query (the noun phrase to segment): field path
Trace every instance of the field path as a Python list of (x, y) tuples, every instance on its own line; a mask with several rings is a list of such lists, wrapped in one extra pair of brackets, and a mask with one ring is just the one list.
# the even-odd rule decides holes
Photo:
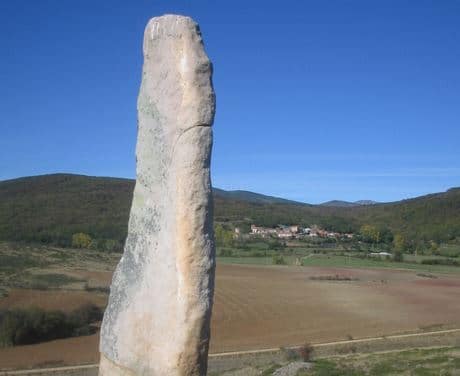
[[(403, 339), (413, 337), (431, 336), (436, 335), (459, 333), (460, 335), (460, 327), (455, 329), (441, 330), (437, 331), (414, 333), (395, 335), (384, 336), (347, 340), (338, 341), (315, 344), (311, 346), (316, 349), (318, 348), (325, 347), (340, 345), (350, 345), (358, 343), (368, 343), (374, 341), (380, 341), (383, 339), (388, 340), (399, 339)], [(210, 354), (209, 357), (234, 356), (246, 355), (255, 354), (259, 354), (267, 352), (274, 352), (279, 350), (279, 348), (270, 348), (268, 349), (258, 349), (254, 350), (240, 351), (217, 353)], [(298, 343), (297, 345), (289, 346), (289, 348), (297, 348), (303, 345)]]

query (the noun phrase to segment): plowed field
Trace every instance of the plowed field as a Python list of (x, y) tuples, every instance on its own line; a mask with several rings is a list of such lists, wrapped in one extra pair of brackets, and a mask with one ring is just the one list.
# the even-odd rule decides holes
[[(382, 269), (352, 269), (309, 267), (227, 265), (219, 264), (217, 271), (216, 292), (212, 323), (212, 335), (211, 352), (217, 352), (276, 347), (307, 342), (314, 343), (418, 331), (430, 328), (460, 326), (460, 278), (456, 276), (440, 275), (436, 279), (419, 276), (413, 271)], [(40, 366), (93, 363), (98, 361), (98, 336), (94, 335), (27, 346), (22, 346), (0, 350), (0, 368), (26, 368)], [(37, 306), (50, 309), (59, 308), (66, 310), (72, 308), (79, 302), (90, 301), (103, 306), (105, 302), (104, 294), (81, 291), (38, 291), (13, 289), (9, 296), (0, 300), (0, 307)]]

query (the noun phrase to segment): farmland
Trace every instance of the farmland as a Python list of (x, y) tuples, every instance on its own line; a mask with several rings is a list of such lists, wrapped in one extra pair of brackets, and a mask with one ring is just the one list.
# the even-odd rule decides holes
[[(351, 261), (347, 264), (341, 255), (314, 254), (302, 257), (302, 266), (293, 265), (298, 256), (285, 255), (286, 265), (270, 265), (271, 257), (252, 257), (218, 258), (215, 301), (212, 323), (211, 352), (216, 353), (239, 350), (279, 347), (307, 342), (314, 343), (456, 327), (460, 326), (460, 268), (452, 266), (397, 263), (348, 257)], [(0, 300), (0, 309), (23, 308), (34, 306), (49, 310), (59, 309), (69, 312), (88, 302), (105, 307), (112, 272), (120, 254), (84, 250), (2, 243), (0, 257), (9, 261), (0, 268), (3, 296)], [(34, 366), (76, 364), (97, 362), (98, 333), (92, 335), (63, 339), (32, 345), (5, 348), (0, 350), (0, 365), (5, 368), (26, 368)]]

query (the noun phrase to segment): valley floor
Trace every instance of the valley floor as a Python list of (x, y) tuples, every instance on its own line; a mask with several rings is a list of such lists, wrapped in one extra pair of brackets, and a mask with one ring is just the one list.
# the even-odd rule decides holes
[[(397, 270), (386, 268), (356, 268), (348, 267), (240, 265), (218, 263), (216, 278), (216, 289), (212, 323), (211, 353), (268, 348), (276, 348), (307, 343), (318, 343), (389, 335), (397, 333), (421, 332), (438, 329), (460, 327), (460, 276), (456, 274), (427, 275), (414, 270)], [(84, 303), (91, 302), (104, 307), (116, 257), (104, 255), (95, 256), (82, 250), (67, 251), (65, 258), (59, 256), (59, 249), (51, 250), (55, 261), (41, 266), (30, 266), (5, 276), (5, 296), (0, 299), (0, 308), (8, 308), (38, 306), (47, 309), (71, 310)], [(94, 363), (98, 362), (98, 334), (59, 340), (38, 344), (0, 349), (0, 369), (12, 369)], [(32, 288), (39, 274), (46, 276), (38, 279), (53, 281), (55, 287), (36, 289)], [(31, 281), (27, 286), (17, 285), (17, 279)]]

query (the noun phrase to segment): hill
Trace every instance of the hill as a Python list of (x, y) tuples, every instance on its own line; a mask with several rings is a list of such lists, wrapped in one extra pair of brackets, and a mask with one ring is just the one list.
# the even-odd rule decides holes
[(322, 206), (343, 207), (348, 207), (364, 205), (373, 205), (378, 204), (378, 202), (370, 200), (360, 200), (352, 202), (339, 200), (331, 200), (333, 201), (329, 201), (319, 204)]
[(224, 199), (230, 199), (263, 204), (286, 204), (307, 205), (307, 204), (300, 202), (261, 194), (248, 191), (240, 190), (227, 191), (217, 188), (213, 188), (214, 195)]
[(357, 200), (359, 201), (355, 201), (354, 203), (360, 205), (374, 205), (380, 203), (372, 200)]
[[(0, 182), (0, 240), (37, 241), (54, 244), (69, 245), (73, 234), (79, 232), (89, 233), (93, 238), (112, 239), (122, 244), (126, 235), (129, 211), (134, 185), (134, 180), (65, 174), (55, 174), (9, 180)], [(327, 229), (344, 232), (357, 231), (364, 224), (372, 224), (385, 231), (401, 232), (412, 238), (442, 242), (460, 236), (460, 188), (455, 188), (448, 191), (392, 203), (367, 205), (337, 206), (310, 205), (245, 191), (226, 191), (218, 189), (214, 190), (215, 221), (274, 226), (278, 224), (297, 224), (306, 225), (317, 224)]]
[(69, 244), (73, 233), (82, 232), (99, 235), (98, 237), (123, 241), (126, 233), (128, 217), (134, 185), (134, 181), (127, 179), (91, 177), (86, 176), (66, 174), (53, 174), (15, 179), (0, 182), (0, 239), (11, 240), (40, 241), (46, 243), (56, 243), (64, 246)]
[(328, 201), (320, 204), (321, 206), (338, 207), (350, 207), (359, 205), (359, 204), (352, 202), (345, 201), (339, 200), (331, 200), (333, 201)]

